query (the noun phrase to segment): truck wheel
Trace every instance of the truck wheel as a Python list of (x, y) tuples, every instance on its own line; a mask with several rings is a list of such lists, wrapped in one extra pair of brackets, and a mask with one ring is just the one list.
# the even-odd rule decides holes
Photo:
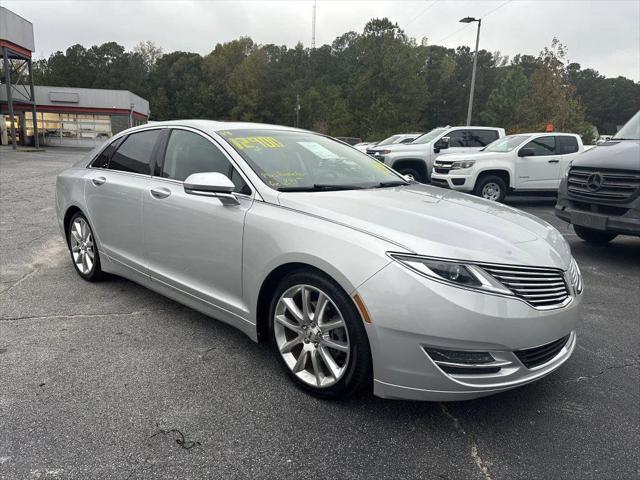
[(609, 242), (618, 236), (617, 234), (611, 232), (596, 230), (590, 228), (577, 225), (574, 225), (574, 230), (578, 237), (584, 241), (591, 244), (603, 245)]
[(488, 200), (499, 202), (503, 201), (506, 195), (507, 186), (502, 178), (498, 176), (490, 175), (479, 179), (474, 189), (474, 194)]
[(416, 181), (421, 183), (425, 183), (426, 179), (424, 179), (422, 174), (415, 169), (407, 167), (403, 167), (405, 168), (400, 168), (398, 171), (399, 173), (405, 176), (410, 180)]

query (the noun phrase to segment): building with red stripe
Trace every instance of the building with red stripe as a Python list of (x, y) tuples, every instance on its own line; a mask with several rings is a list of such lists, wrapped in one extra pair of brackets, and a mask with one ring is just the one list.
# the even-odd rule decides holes
[(93, 89), (69, 87), (34, 86), (32, 80), (32, 53), (35, 49), (33, 30), (31, 22), (0, 6), (0, 54), (3, 64), (2, 87), (0, 91), (0, 144), (13, 143), (23, 145), (35, 145), (96, 146), (112, 135), (129, 127), (146, 123), (149, 117), (149, 104), (147, 100), (128, 91), (122, 90)]

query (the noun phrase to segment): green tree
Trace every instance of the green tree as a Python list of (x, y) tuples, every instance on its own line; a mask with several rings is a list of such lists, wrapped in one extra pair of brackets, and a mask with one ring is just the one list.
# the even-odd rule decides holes
[(528, 104), (529, 82), (521, 66), (511, 66), (499, 85), (492, 91), (488, 99), (486, 107), (480, 116), (485, 124), (490, 125), (503, 126), (508, 126), (509, 133), (521, 131), (527, 127), (526, 122), (527, 120), (526, 111)]

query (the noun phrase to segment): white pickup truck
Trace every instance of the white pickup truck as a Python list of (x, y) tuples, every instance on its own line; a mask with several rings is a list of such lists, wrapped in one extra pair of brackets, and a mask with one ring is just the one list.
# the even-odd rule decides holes
[(557, 192), (561, 180), (571, 161), (585, 149), (579, 135), (560, 133), (529, 133), (512, 135), (499, 139), (477, 153), (440, 156), (435, 159), (431, 180), (432, 185), (473, 193), (486, 199), (501, 202), (508, 192)]
[(436, 128), (427, 133), (420, 136), (410, 143), (406, 144), (394, 144), (367, 148), (366, 153), (389, 166), (410, 179), (420, 182), (427, 182), (435, 159), (438, 155), (476, 152), (498, 139), (505, 136), (505, 132), (503, 128), (475, 126), (448, 126)]

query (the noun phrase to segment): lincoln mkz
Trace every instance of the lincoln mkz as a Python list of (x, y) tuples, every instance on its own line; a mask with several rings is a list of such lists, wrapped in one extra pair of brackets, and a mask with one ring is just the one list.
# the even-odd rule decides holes
[(92, 282), (107, 273), (122, 276), (235, 327), (255, 341), (268, 341), (285, 373), (301, 388), (323, 398), (345, 397), (365, 387), (380, 397), (425, 400), (464, 400), (499, 392), (537, 380), (560, 367), (573, 353), (583, 287), (581, 275), (567, 243), (554, 227), (534, 216), (494, 202), (408, 180), (374, 158), (330, 137), (297, 129), (269, 125), (207, 121), (180, 121), (149, 124), (119, 133), (91, 155), (58, 175), (56, 200), (58, 220), (77, 274)]

